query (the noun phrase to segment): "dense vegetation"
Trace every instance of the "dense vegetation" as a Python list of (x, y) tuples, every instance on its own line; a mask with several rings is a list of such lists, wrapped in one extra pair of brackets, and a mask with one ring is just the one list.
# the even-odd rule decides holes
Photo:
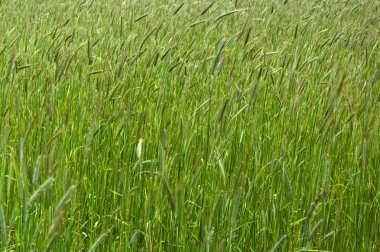
[(0, 0), (0, 238), (1, 250), (30, 251), (95, 251), (269, 251), (378, 251), (380, 247), (380, 59), (380, 4), (379, 0), (337, 1), (333, 0), (305, 1), (298, 0), (248, 1), (101, 0), (76, 1), (72, 0)]

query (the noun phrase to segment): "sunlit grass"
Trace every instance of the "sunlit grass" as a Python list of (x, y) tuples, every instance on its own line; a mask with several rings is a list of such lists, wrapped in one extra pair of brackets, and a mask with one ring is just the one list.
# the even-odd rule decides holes
[(251, 1), (128, 1), (116, 0), (72, 1), (16, 1), (0, 0), (0, 238), (1, 249), (19, 251), (134, 251), (377, 251), (380, 246), (380, 189), (380, 88), (379, 1), (303, 1), (299, 0)]

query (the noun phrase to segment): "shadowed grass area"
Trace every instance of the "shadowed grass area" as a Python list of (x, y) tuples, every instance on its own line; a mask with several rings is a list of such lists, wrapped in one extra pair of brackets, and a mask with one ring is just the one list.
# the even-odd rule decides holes
[(380, 119), (380, 2), (376, 0), (342, 1), (275, 0), (271, 1), (157, 1), (88, 0), (17, 1), (0, 0), (0, 249), (8, 251), (324, 251), (377, 251), (380, 246)]

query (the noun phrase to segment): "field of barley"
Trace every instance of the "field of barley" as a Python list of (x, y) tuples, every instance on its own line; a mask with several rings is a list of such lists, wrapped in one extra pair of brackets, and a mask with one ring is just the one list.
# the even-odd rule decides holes
[(380, 0), (374, 0), (184, 0), (0, 0), (0, 251), (331, 251), (380, 251)]

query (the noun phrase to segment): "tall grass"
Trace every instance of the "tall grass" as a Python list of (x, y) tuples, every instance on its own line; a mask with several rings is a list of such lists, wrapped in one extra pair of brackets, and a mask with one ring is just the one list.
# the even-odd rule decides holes
[(191, 251), (377, 251), (380, 246), (380, 172), (380, 75), (379, 22), (380, 2), (375, 0), (343, 1), (303, 1), (299, 0), (247, 1), (155, 1), (91, 0), (0, 1), (0, 167), (0, 250), (35, 251)]

